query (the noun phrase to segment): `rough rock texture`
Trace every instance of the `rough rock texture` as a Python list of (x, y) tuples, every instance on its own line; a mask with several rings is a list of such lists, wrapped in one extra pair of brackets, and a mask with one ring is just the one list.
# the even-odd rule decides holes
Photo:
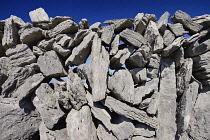
[(159, 31), (163, 33), (167, 28), (168, 19), (170, 15), (169, 12), (166, 11), (160, 18), (157, 22), (157, 27), (159, 30)]
[(181, 35), (189, 33), (188, 31), (184, 31), (186, 30), (184, 29), (182, 24), (179, 23), (173, 24), (168, 23), (168, 25), (171, 30), (175, 35), (176, 36), (181, 36)]
[(43, 8), (39, 8), (35, 10), (34, 10), (30, 12), (29, 11), (29, 15), (30, 17), (32, 22), (35, 23), (49, 22), (49, 18), (47, 14)]
[(208, 14), (206, 14), (201, 16), (197, 16), (193, 18), (192, 17), (192, 21), (201, 25), (205, 27), (206, 27), (210, 26), (210, 15)]
[(99, 124), (98, 128), (97, 129), (97, 135), (99, 140), (104, 140), (104, 138), (108, 139), (109, 140), (116, 140), (118, 139), (114, 136), (113, 135), (111, 132), (106, 129), (103, 125)]
[(102, 32), (101, 36), (101, 40), (107, 45), (109, 45), (111, 43), (112, 39), (112, 37), (114, 34), (115, 25), (113, 24), (106, 26), (102, 28), (101, 32)]

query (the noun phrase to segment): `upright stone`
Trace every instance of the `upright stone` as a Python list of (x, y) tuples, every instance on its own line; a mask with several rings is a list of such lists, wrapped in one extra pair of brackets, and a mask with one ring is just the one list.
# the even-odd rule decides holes
[(168, 19), (170, 15), (169, 12), (166, 11), (160, 18), (157, 22), (157, 27), (162, 34), (167, 28)]
[(49, 22), (49, 18), (47, 14), (43, 8), (40, 8), (36, 9), (32, 11), (29, 12), (29, 14), (30, 18), (33, 23), (44, 23)]
[(103, 27), (101, 31), (102, 31), (101, 38), (101, 39), (106, 45), (110, 45), (110, 44), (112, 40), (112, 38), (114, 34), (115, 25), (113, 24)]

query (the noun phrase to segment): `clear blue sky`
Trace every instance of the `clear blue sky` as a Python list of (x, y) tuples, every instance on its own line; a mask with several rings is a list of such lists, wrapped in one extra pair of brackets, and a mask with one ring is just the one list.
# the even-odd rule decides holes
[(69, 16), (75, 19), (77, 23), (83, 18), (87, 18), (90, 24), (98, 21), (102, 22), (105, 20), (111, 19), (130, 18), (135, 18), (136, 14), (141, 12), (146, 13), (155, 14), (159, 18), (167, 10), (172, 16), (176, 10), (181, 10), (188, 13), (192, 17), (205, 14), (210, 14), (210, 0), (164, 0), (160, 1), (156, 0), (105, 0), (82, 0), (84, 1), (78, 0), (1, 0), (0, 9), (0, 20), (6, 19), (11, 15), (15, 15), (22, 18), (26, 22), (31, 22), (28, 14), (30, 11), (40, 7), (44, 8), (47, 13), (48, 13), (49, 17), (62, 16)]

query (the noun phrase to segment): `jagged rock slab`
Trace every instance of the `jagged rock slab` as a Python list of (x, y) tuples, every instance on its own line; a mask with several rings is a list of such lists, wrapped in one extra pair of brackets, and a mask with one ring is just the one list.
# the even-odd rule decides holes
[(161, 52), (164, 48), (163, 37), (160, 35), (159, 35), (155, 38), (153, 48), (153, 53), (161, 53)]
[(38, 132), (39, 128), (39, 124), (41, 120), (40, 116), (36, 109), (34, 107), (29, 101), (25, 101), (20, 103), (11, 98), (0, 98), (0, 108), (1, 112), (0, 119), (0, 132), (1, 130), (0, 136), (2, 140), (15, 140), (13, 139), (23, 140), (32, 138), (35, 133)]
[(160, 56), (157, 54), (152, 54), (148, 64), (147, 67), (157, 69), (159, 69), (160, 65)]
[(135, 125), (134, 135), (136, 136), (151, 137), (155, 136), (155, 130), (152, 128), (144, 124), (138, 123)]
[(57, 100), (56, 99), (53, 89), (46, 83), (42, 83), (37, 89), (35, 93), (37, 95), (32, 97), (32, 101), (34, 105), (39, 112), (41, 116), (42, 120), (47, 128), (51, 130), (51, 128), (52, 130), (55, 126), (64, 115), (64, 114), (60, 108)]
[(139, 104), (138, 108), (142, 110), (145, 109), (147, 109), (151, 101), (151, 98), (147, 98), (145, 99)]
[(109, 78), (108, 86), (109, 90), (113, 93), (110, 93), (119, 100), (124, 101), (131, 103), (135, 102), (134, 101), (135, 92), (134, 91), (134, 84), (131, 73), (130, 72), (126, 70), (121, 69), (117, 71), (116, 71), (113, 76), (111, 76), (110, 80)]
[(52, 38), (58, 35), (59, 34), (72, 34), (77, 32), (78, 30), (78, 26), (74, 21), (70, 20), (65, 20), (67, 21), (64, 21), (60, 23), (52, 29), (48, 31), (48, 34), (50, 38)]
[(159, 75), (159, 69), (151, 68), (147, 68), (147, 77), (153, 79), (153, 78), (157, 78)]
[(89, 66), (85, 64), (82, 64), (78, 66), (77, 69), (77, 73), (79, 77), (83, 80), (89, 80), (90, 82), (90, 67)]
[(172, 44), (175, 38), (175, 36), (171, 31), (167, 30), (165, 30), (164, 33), (163, 37), (163, 41), (164, 45), (168, 46)]
[(149, 60), (151, 56), (151, 53), (152, 49), (150, 45), (149, 44), (149, 43), (142, 45), (141, 48), (138, 49), (133, 53), (132, 54), (127, 60), (126, 63), (127, 68), (131, 69), (136, 68), (140, 68), (145, 66)]
[(199, 88), (199, 84), (197, 82), (193, 81), (193, 82), (189, 84), (189, 88), (187, 89), (186, 94), (185, 92), (181, 98), (179, 111), (178, 115), (177, 122), (178, 133), (180, 134), (186, 131), (188, 128), (192, 114), (192, 111), (197, 98)]
[(67, 89), (72, 106), (73, 104), (74, 109), (79, 110), (80, 110), (80, 109), (83, 105), (87, 103), (86, 98), (86, 93), (85, 88), (80, 77), (70, 69), (69, 68), (68, 74), (67, 85)]
[(118, 51), (120, 41), (120, 37), (118, 33), (114, 38), (111, 44), (110, 51), (110, 55), (115, 55)]
[(37, 47), (38, 47), (47, 51), (48, 51), (52, 50), (52, 46), (55, 41), (55, 39), (53, 38), (51, 39), (45, 39), (37, 43)]
[(40, 8), (36, 9), (32, 11), (29, 12), (29, 14), (30, 18), (33, 23), (42, 23), (49, 22), (49, 18), (48, 15), (43, 8)]
[(70, 20), (74, 21), (74, 19), (70, 17), (66, 16), (57, 16), (55, 17), (50, 19), (50, 23), (48, 24), (48, 28), (51, 29), (55, 27), (62, 22), (67, 21), (65, 20)]
[(158, 126), (158, 121), (157, 123), (156, 118), (149, 117), (146, 113), (146, 112), (140, 110), (132, 107), (113, 98), (114, 97), (107, 96), (104, 102), (104, 105), (108, 107), (111, 110), (127, 118), (131, 118), (130, 119), (138, 121), (138, 122), (146, 124), (152, 127), (153, 128), (157, 128)]
[(96, 33), (95, 32), (91, 32), (85, 37), (84, 37), (83, 41), (77, 46), (73, 49), (72, 53), (66, 61), (65, 64), (67, 66), (72, 65), (70, 66), (79, 65), (85, 63), (85, 62), (89, 55), (91, 51), (92, 38), (93, 38)]
[(97, 140), (96, 129), (92, 120), (91, 112), (89, 107), (87, 106), (83, 106), (79, 111), (72, 109), (68, 115), (66, 120), (67, 126), (67, 132), (70, 139), (75, 140)]
[(133, 77), (134, 84), (138, 84), (146, 81), (147, 77), (146, 70), (146, 68), (133, 68), (135, 69), (131, 69), (130, 72), (132, 75), (132, 79)]
[(175, 62), (175, 64), (176, 68), (181, 67), (184, 63), (185, 60), (184, 55), (185, 55), (184, 52), (185, 54), (184, 49), (185, 48), (181, 47), (179, 48), (175, 51), (172, 53), (172, 57), (174, 58)]
[(52, 47), (54, 51), (55, 51), (63, 57), (68, 57), (71, 53), (73, 51), (67, 48), (63, 47), (62, 46), (55, 42), (54, 43)]
[(39, 56), (44, 54), (45, 50), (39, 48), (35, 46), (33, 46), (32, 50), (34, 54), (34, 55)]
[(115, 25), (113, 24), (106, 26), (102, 28), (101, 32), (102, 32), (101, 36), (101, 40), (107, 45), (111, 45), (110, 44), (112, 40), (112, 38), (114, 34)]
[(201, 25), (205, 27), (206, 27), (210, 26), (210, 15), (208, 14), (206, 14), (201, 16), (197, 16), (193, 18), (192, 17), (192, 21)]
[(169, 12), (166, 11), (160, 18), (157, 22), (157, 27), (161, 33), (165, 33), (164, 32), (167, 28), (168, 19), (170, 15)]
[(54, 77), (63, 76), (67, 76), (67, 73), (64, 68), (58, 56), (55, 51), (49, 51), (44, 54), (45, 55), (39, 56), (39, 57), (37, 62), (39, 66), (41, 71), (45, 77)]
[(101, 26), (101, 22), (97, 22), (93, 24), (88, 28), (91, 30), (96, 32), (100, 30)]
[(48, 129), (45, 125), (43, 121), (42, 121), (39, 126), (39, 128), (40, 140), (69, 140), (68, 136), (67, 135), (67, 129), (65, 128), (57, 130), (55, 130), (53, 131)]
[(113, 136), (112, 132), (108, 131), (103, 125), (99, 124), (97, 130), (97, 135), (99, 140), (105, 140), (103, 139), (112, 140), (116, 140), (118, 139), (114, 136)]
[(82, 18), (80, 22), (79, 23), (79, 28), (82, 29), (88, 29), (89, 27), (88, 21), (85, 17), (83, 20)]
[(9, 58), (9, 62), (11, 66), (23, 66), (33, 63), (37, 62), (36, 61), (36, 57), (30, 49), (26, 44), (19, 44), (10, 48), (6, 51), (6, 56), (10, 57)]
[(148, 40), (149, 44), (152, 46), (157, 36), (160, 35), (156, 24), (154, 21), (150, 21), (148, 25), (144, 34), (144, 38)]
[(58, 35), (57, 35), (55, 39), (57, 44), (61, 46), (62, 47), (66, 47), (67, 44), (72, 40), (74, 40), (72, 39), (76, 36), (73, 34), (60, 34)]
[(175, 65), (174, 60), (169, 58), (164, 58), (166, 59), (162, 59), (161, 68), (160, 88), (159, 90), (160, 94), (160, 101), (158, 109), (157, 119), (159, 123), (159, 127), (156, 132), (157, 136), (157, 139), (174, 139), (177, 130), (176, 125), (176, 96), (177, 98), (176, 91), (176, 82), (175, 69)]
[(142, 18), (144, 17), (144, 13), (139, 13), (135, 16), (134, 21), (134, 31), (135, 31), (141, 34), (141, 29), (142, 31), (141, 27), (142, 28), (141, 24), (142, 26), (141, 22), (142, 24)]
[(72, 48), (79, 45), (83, 40), (85, 36), (87, 36), (90, 32), (87, 30), (79, 30), (75, 36), (74, 37), (74, 38), (69, 41), (68, 48)]
[(158, 109), (160, 101), (160, 93), (159, 92), (155, 92), (151, 97), (151, 100), (148, 107), (146, 111), (148, 114), (155, 115)]
[(137, 48), (140, 48), (142, 44), (146, 44), (147, 42), (147, 40), (140, 34), (131, 30), (132, 29), (126, 29), (124, 30), (119, 34), (122, 40), (133, 46)]
[(186, 30), (191, 31), (189, 32), (195, 33), (199, 32), (203, 27), (203, 26), (193, 21), (190, 16), (186, 13), (180, 10), (178, 10), (178, 12), (177, 10), (172, 18), (171, 16), (171, 21), (173, 21), (175, 23), (179, 23), (183, 24), (184, 28), (186, 28)]
[(6, 57), (1, 57), (0, 60), (0, 87), (1, 87), (3, 83), (7, 80), (9, 72), (8, 72), (10, 68), (9, 61), (10, 60)]
[(107, 76), (109, 65), (109, 55), (104, 46), (101, 45), (101, 40), (98, 36), (97, 34), (96, 34), (93, 39), (91, 50), (90, 67), (90, 74), (91, 82), (90, 80), (91, 85), (91, 89), (93, 96), (93, 101), (96, 102), (104, 99), (105, 97), (106, 92), (107, 88)]
[(188, 34), (189, 32), (190, 31), (185, 31), (185, 29), (184, 29), (182, 24), (178, 23), (174, 24), (168, 23), (168, 26), (170, 29), (175, 35), (176, 36), (182, 36), (184, 34)]

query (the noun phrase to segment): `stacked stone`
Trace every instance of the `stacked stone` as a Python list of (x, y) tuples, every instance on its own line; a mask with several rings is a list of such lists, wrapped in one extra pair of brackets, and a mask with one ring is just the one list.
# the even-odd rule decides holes
[[(89, 27), (87, 19), (82, 19), (77, 25), (72, 17), (59, 16), (50, 19), (44, 9), (39, 8), (29, 13), (32, 23), (25, 23), (21, 18), (14, 16), (0, 22), (0, 96), (0, 139), (4, 140), (11, 139), (26, 140), (24, 139), (59, 140), (173, 140), (203, 140), (210, 139), (210, 57), (210, 15), (204, 15), (192, 18), (185, 12), (178, 10), (170, 19), (174, 24), (168, 23), (169, 13), (165, 12), (158, 21), (154, 14), (138, 13), (134, 19), (120, 19), (103, 21), (107, 25), (102, 27), (99, 21)], [(190, 37), (186, 38), (187, 33)], [(67, 81), (63, 80), (65, 76)]]

